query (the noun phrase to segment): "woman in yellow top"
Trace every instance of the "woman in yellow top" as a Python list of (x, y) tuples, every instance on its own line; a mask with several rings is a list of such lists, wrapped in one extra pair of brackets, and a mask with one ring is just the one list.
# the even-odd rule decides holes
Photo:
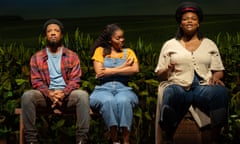
[(123, 139), (123, 144), (128, 144), (133, 115), (133, 109), (138, 103), (138, 98), (132, 90), (132, 88), (127, 85), (130, 76), (137, 73), (139, 70), (139, 66), (137, 58), (133, 50), (124, 47), (124, 39), (123, 35), (124, 33), (120, 26), (116, 24), (108, 24), (105, 28), (101, 34), (96, 40), (92, 48), (92, 58), (96, 74), (96, 78), (100, 81), (100, 85), (96, 86), (93, 92), (90, 96), (90, 105), (93, 109), (97, 109), (101, 113), (104, 120), (106, 124), (110, 131), (112, 142), (116, 144), (119, 143), (118, 136), (117, 137), (118, 130), (122, 131)]

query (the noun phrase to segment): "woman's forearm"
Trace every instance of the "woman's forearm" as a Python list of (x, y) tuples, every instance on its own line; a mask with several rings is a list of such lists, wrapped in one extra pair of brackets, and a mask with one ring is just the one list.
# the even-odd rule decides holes
[(162, 69), (158, 70), (156, 74), (157, 74), (158, 78), (161, 80), (167, 80), (169, 75), (169, 71), (166, 67), (166, 69)]
[(138, 72), (139, 72), (139, 68), (137, 63), (129, 66), (120, 67), (112, 68), (107, 68), (103, 71), (105, 71), (104, 73), (107, 75), (132, 75)]

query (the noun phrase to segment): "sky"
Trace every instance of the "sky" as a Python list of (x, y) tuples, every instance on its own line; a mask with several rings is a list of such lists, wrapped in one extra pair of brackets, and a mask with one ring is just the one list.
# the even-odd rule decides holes
[[(177, 5), (184, 0), (0, 0), (0, 16), (17, 16), (15, 15), (21, 16), (26, 19), (31, 19), (54, 18), (65, 18), (88, 17), (113, 16), (141, 15), (159, 15), (174, 14)], [(204, 14), (240, 14), (240, 0), (189, 0), (199, 3), (203, 10)]]

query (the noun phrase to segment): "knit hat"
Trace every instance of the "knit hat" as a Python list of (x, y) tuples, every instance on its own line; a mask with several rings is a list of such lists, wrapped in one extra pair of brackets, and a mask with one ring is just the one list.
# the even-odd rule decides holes
[(183, 14), (187, 12), (193, 12), (197, 14), (198, 16), (199, 21), (200, 23), (203, 19), (203, 14), (202, 10), (198, 4), (194, 2), (184, 2), (180, 4), (179, 4), (176, 10), (175, 17), (177, 22), (180, 23), (181, 23), (181, 19)]
[(43, 32), (45, 35), (47, 27), (47, 26), (51, 24), (57, 24), (60, 28), (62, 33), (64, 33), (64, 27), (62, 23), (63, 22), (58, 21), (60, 20), (54, 19), (50, 19), (46, 21), (43, 26)]

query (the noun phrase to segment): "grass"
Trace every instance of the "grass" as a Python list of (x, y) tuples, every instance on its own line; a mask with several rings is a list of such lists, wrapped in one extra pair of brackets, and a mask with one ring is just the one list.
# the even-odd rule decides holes
[[(107, 17), (85, 18), (64, 19), (60, 19), (64, 24), (66, 31), (71, 38), (77, 28), (82, 32), (90, 34), (95, 39), (100, 33), (105, 25), (112, 23), (120, 23), (125, 31), (126, 43), (132, 42), (136, 42), (140, 38), (146, 43), (150, 43), (155, 48), (160, 48), (163, 42), (170, 38), (174, 36), (177, 29), (177, 25), (175, 21), (174, 16), (163, 16), (129, 16)], [(29, 48), (38, 46), (38, 38), (42, 31), (42, 26), (45, 21), (44, 19), (38, 20), (8, 19), (1, 22), (0, 27), (0, 43), (22, 43), (25, 47), (29, 47)], [(223, 33), (227, 32), (232, 33), (240, 32), (240, 15), (206, 15), (201, 25), (201, 29), (204, 35), (214, 40), (218, 33)]]

